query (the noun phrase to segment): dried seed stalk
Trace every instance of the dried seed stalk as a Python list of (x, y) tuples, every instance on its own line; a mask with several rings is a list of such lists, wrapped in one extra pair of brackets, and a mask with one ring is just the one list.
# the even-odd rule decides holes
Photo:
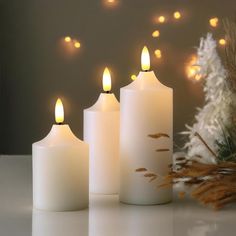
[(170, 136), (168, 134), (164, 133), (159, 133), (155, 134), (151, 134), (147, 136), (155, 139), (157, 139), (163, 137), (170, 138)]

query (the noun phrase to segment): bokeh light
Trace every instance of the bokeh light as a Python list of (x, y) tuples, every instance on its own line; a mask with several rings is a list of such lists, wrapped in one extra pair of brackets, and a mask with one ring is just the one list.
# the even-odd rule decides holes
[(155, 30), (154, 32), (153, 30), (152, 37), (156, 38), (160, 36), (160, 34), (159, 30)]
[(80, 42), (76, 41), (74, 43), (74, 47), (76, 48), (80, 48), (81, 46)]
[(79, 50), (78, 50), (81, 46), (81, 44), (77, 38), (73, 38), (72, 36), (63, 36), (65, 37), (61, 37), (58, 42), (59, 49), (62, 56), (68, 59), (71, 58), (79, 54), (77, 53), (81, 51)]
[(196, 81), (194, 82), (201, 80), (202, 78), (201, 74), (199, 74), (200, 67), (197, 64), (196, 66), (197, 61), (197, 57), (196, 55), (192, 55), (186, 64), (185, 71), (187, 78), (192, 81)]
[(113, 8), (118, 6), (119, 4), (119, 0), (102, 0), (103, 6), (106, 8)]
[(70, 36), (66, 36), (64, 39), (64, 41), (68, 43), (71, 42), (71, 37)]
[(175, 19), (180, 19), (181, 17), (181, 13), (178, 11), (176, 11), (176, 13), (175, 11), (173, 15)]
[(220, 44), (218, 45), (225, 46), (226, 44), (226, 40), (224, 38), (220, 38), (222, 39), (219, 39), (218, 43)]
[(216, 17), (212, 18), (209, 20), (209, 22), (210, 26), (215, 27), (219, 26), (218, 25), (219, 19)]
[(134, 73), (133, 75), (132, 73), (131, 78), (133, 81), (137, 79), (137, 77)]
[(158, 57), (158, 59), (162, 58), (162, 53), (160, 49), (156, 49), (154, 52), (154, 53), (157, 59)]
[(166, 17), (164, 16), (159, 16), (158, 19), (159, 24), (160, 23), (164, 23), (166, 21)]

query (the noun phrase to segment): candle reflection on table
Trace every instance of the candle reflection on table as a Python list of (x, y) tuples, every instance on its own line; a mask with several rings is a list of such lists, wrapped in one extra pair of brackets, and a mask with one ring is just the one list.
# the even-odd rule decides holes
[(118, 195), (102, 195), (94, 194), (90, 196), (91, 201), (89, 212), (89, 236), (109, 236), (113, 235), (118, 236), (148, 235), (173, 236), (173, 208), (168, 205), (145, 206), (129, 205), (118, 203)]
[(32, 213), (32, 236), (77, 236), (79, 235), (84, 236), (88, 236), (88, 210), (65, 212), (53, 212), (36, 210), (34, 209)]

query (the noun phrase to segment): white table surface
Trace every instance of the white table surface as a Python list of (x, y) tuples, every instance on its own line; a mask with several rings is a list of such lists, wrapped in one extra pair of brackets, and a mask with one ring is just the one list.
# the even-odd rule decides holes
[(143, 206), (127, 205), (119, 203), (117, 195), (90, 195), (90, 209), (77, 212), (66, 212), (62, 213), (50, 212), (45, 212), (37, 210), (32, 210), (31, 163), (31, 157), (21, 156), (9, 156), (7, 157), (0, 157), (0, 236), (87, 236), (129, 236), (186, 236), (230, 236), (236, 235), (236, 206), (231, 206), (221, 211), (215, 211), (203, 207), (191, 200), (175, 200), (171, 204), (152, 206)]

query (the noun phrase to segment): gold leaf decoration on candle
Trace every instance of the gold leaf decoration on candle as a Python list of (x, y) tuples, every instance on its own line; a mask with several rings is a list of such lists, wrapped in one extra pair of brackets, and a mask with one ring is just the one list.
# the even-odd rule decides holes
[(144, 172), (148, 170), (145, 168), (139, 168), (134, 171), (139, 172)]
[(153, 173), (148, 173), (144, 174), (144, 177), (156, 177), (157, 175)]
[(170, 182), (166, 182), (160, 185), (158, 185), (158, 188), (165, 188), (173, 186), (171, 185), (173, 184), (169, 181)]
[(159, 177), (162, 177), (160, 176), (159, 175), (152, 172), (146, 172), (149, 170), (145, 168), (139, 168), (134, 171), (139, 172), (145, 172), (143, 175), (144, 177), (149, 179), (150, 180), (147, 182), (151, 182), (155, 180)]
[(186, 193), (182, 191), (178, 193), (178, 197), (181, 199), (183, 199), (184, 198)]
[(157, 176), (152, 176), (154, 177), (150, 178), (149, 182), (151, 182), (155, 180), (156, 178), (157, 180)]
[(163, 137), (171, 138), (170, 137), (168, 134), (162, 133), (159, 133), (155, 134), (151, 134), (147, 136), (149, 137), (157, 139)]
[(169, 149), (157, 149), (156, 152), (162, 152), (171, 151)]

